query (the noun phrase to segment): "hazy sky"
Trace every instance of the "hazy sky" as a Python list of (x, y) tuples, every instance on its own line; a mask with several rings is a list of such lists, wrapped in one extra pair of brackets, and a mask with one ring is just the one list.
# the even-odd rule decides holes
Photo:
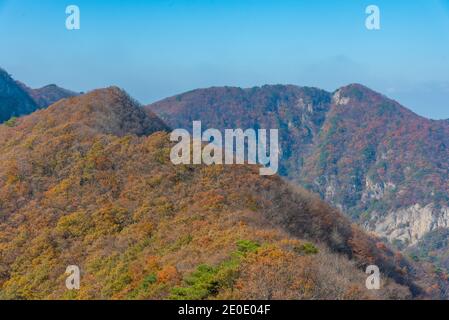
[[(266, 84), (293, 84), (319, 87), (332, 91), (340, 86), (356, 82), (364, 84), (397, 100), (419, 114), (436, 119), (449, 118), (449, 0), (327, 0), (160, 0), (156, 1), (30, 0), (0, 0), (0, 65), (15, 77), (33, 87), (54, 83), (73, 90), (85, 91), (114, 84), (122, 87), (144, 104), (194, 88), (226, 85), (247, 87)], [(370, 31), (365, 28), (365, 8), (372, 3), (380, 7), (382, 30)], [(81, 29), (70, 31), (65, 28), (65, 8), (72, 4), (79, 6), (81, 13)]]

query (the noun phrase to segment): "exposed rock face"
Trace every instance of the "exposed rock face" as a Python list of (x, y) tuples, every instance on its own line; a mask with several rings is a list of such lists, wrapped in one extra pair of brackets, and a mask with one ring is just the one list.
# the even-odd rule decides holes
[(367, 203), (371, 200), (380, 200), (383, 198), (386, 193), (392, 192), (396, 189), (396, 185), (394, 183), (390, 182), (375, 183), (370, 177), (367, 177), (365, 183), (365, 187), (361, 200), (363, 203)]
[(389, 212), (384, 216), (379, 214), (373, 215), (371, 221), (366, 225), (367, 229), (373, 231), (379, 235), (385, 237), (392, 242), (396, 240), (399, 240), (408, 245), (414, 245), (428, 233), (441, 228), (449, 228), (449, 207), (435, 208), (433, 204), (422, 206), (416, 203), (416, 205), (394, 211)]
[(337, 90), (334, 94), (332, 98), (335, 105), (345, 105), (349, 103), (350, 102), (350, 98), (348, 97), (342, 97), (342, 93), (341, 90)]

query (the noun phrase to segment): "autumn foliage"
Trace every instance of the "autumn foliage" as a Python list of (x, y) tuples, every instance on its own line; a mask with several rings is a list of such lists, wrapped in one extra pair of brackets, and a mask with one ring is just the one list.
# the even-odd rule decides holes
[[(337, 211), (302, 189), (292, 187), (278, 177), (260, 177), (257, 168), (240, 165), (228, 166), (174, 166), (169, 159), (170, 144), (164, 123), (152, 114), (146, 113), (119, 88), (109, 88), (59, 102), (49, 108), (17, 120), (16, 126), (0, 126), (0, 298), (7, 299), (236, 299), (355, 299), (424, 297), (429, 294), (422, 290), (434, 279), (418, 277), (419, 270), (410, 262), (378, 244), (379, 240), (369, 236), (354, 226)], [(364, 266), (374, 262), (386, 271), (383, 289), (375, 293), (365, 290)], [(81, 269), (81, 287), (79, 291), (68, 291), (65, 286), (65, 270), (68, 265), (78, 265)]]

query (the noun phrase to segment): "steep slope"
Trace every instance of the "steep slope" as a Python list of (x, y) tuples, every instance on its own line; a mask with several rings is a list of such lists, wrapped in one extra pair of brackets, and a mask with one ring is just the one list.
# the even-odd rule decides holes
[(265, 86), (248, 89), (232, 88), (211, 88), (192, 91), (166, 99), (148, 106), (173, 128), (191, 128), (191, 120), (201, 120), (205, 127), (222, 129), (227, 128), (279, 128), (281, 152), (280, 174), (296, 183), (320, 194), (322, 198), (336, 206), (367, 227), (401, 246), (415, 243), (427, 233), (438, 228), (449, 226), (449, 126), (447, 121), (433, 121), (420, 117), (386, 97), (356, 83), (340, 89), (333, 94), (317, 89), (292, 86)]
[(10, 118), (19, 116), (30, 113), (37, 109), (38, 107), (31, 97), (15, 82), (7, 72), (0, 68), (0, 123), (10, 119)]
[(319, 191), (327, 200), (340, 206), (344, 210), (366, 222), (368, 228), (388, 237), (392, 241), (400, 242), (404, 245), (413, 244), (428, 232), (443, 227), (449, 227), (449, 126), (442, 121), (434, 121), (420, 117), (387, 98), (360, 85), (350, 85), (339, 90), (334, 94), (333, 102), (320, 135), (318, 147), (306, 161), (304, 167), (307, 174), (301, 179), (302, 183), (313, 185), (312, 189)]
[[(437, 279), (354, 226), (338, 212), (301, 189), (292, 187), (276, 176), (260, 177), (257, 168), (245, 166), (175, 166), (169, 161), (170, 144), (167, 133), (157, 131), (167, 127), (153, 114), (147, 116), (129, 96), (118, 88), (108, 88), (58, 102), (47, 109), (19, 119), (13, 127), (0, 125), (0, 298), (38, 299), (43, 298), (100, 298), (205, 299), (210, 298), (323, 299), (436, 297), (439, 293)], [(366, 291), (364, 268), (368, 264), (378, 264), (382, 273), (382, 290)], [(64, 273), (68, 265), (78, 265), (82, 272), (80, 291), (66, 291)]]
[(75, 92), (56, 86), (58, 85), (52, 84), (48, 85), (41, 88), (35, 89), (30, 88), (21, 82), (17, 82), (32, 98), (39, 107), (39, 108), (43, 108), (47, 107), (56, 102), (63, 99), (80, 95), (80, 93)]
[(279, 172), (282, 175), (298, 175), (302, 165), (302, 156), (310, 152), (315, 138), (319, 133), (331, 104), (331, 95), (325, 91), (313, 88), (291, 86), (271, 86), (267, 86), (245, 89), (229, 87), (218, 87), (196, 90), (163, 100), (146, 107), (147, 110), (152, 110), (162, 118), (171, 128), (184, 128), (191, 129), (193, 120), (201, 120), (204, 128), (215, 128), (219, 129), (232, 128), (253, 129), (264, 128), (278, 128), (280, 143), (282, 150), (282, 159)]

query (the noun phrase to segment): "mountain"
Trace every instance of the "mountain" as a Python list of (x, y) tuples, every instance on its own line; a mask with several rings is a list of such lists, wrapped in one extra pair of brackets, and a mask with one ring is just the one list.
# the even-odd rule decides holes
[(43, 108), (47, 107), (56, 102), (62, 99), (72, 97), (79, 95), (81, 94), (76, 92), (61, 88), (54, 84), (52, 84), (36, 89), (32, 89), (27, 86), (21, 82), (17, 81), (20, 86), (28, 93), (39, 107), (39, 108)]
[(0, 124), (14, 117), (30, 114), (31, 113), (38, 109), (44, 108), (62, 99), (79, 95), (80, 94), (59, 87), (53, 84), (37, 89), (31, 89), (23, 83), (15, 80), (4, 70), (0, 68)]
[[(338, 211), (302, 189), (291, 185), (277, 176), (260, 176), (257, 167), (245, 165), (222, 166), (184, 165), (174, 166), (168, 157), (172, 146), (165, 123), (151, 112), (147, 113), (121, 89), (110, 87), (60, 101), (47, 108), (17, 119), (13, 125), (0, 125), (0, 299), (332, 299), (375, 299), (432, 298), (440, 297), (442, 287), (437, 275), (389, 248), (376, 237), (370, 236), (354, 225)], [(375, 263), (381, 270), (382, 288), (378, 290), (365, 290), (365, 266)], [(65, 287), (65, 271), (68, 265), (77, 265), (81, 270), (80, 290), (69, 291)]]
[(10, 118), (20, 116), (25, 114), (29, 114), (38, 108), (37, 104), (33, 100), (24, 89), (20, 87), (11, 77), (7, 72), (0, 68), (0, 123), (10, 119)]
[(419, 116), (392, 100), (359, 84), (352, 84), (330, 93), (316, 88), (278, 85), (245, 89), (229, 87), (217, 87), (191, 91), (151, 104), (145, 108), (156, 113), (172, 128), (191, 128), (192, 120), (201, 120), (204, 128), (278, 128), (281, 148), (280, 174), (293, 182), (317, 193), (325, 200), (343, 211), (365, 227), (401, 247), (413, 246), (429, 232), (449, 226), (449, 123), (445, 121), (434, 121)]

